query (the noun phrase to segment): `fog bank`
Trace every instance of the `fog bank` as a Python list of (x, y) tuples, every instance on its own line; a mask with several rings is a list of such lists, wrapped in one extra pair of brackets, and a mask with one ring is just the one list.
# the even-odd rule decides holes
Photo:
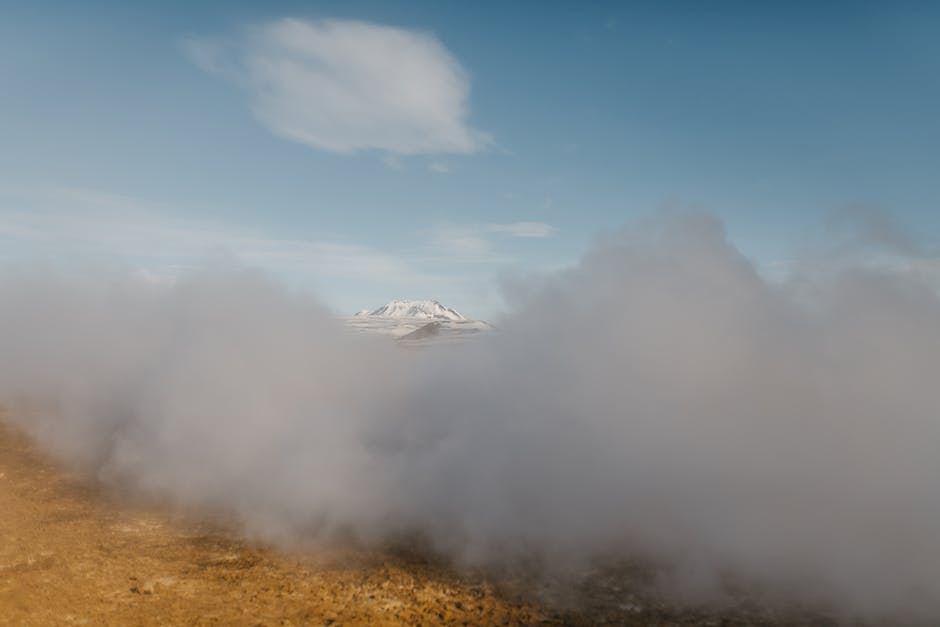
[(534, 557), (562, 573), (601, 557), (640, 557), (671, 566), (671, 586), (690, 595), (713, 596), (725, 574), (791, 598), (829, 603), (853, 617), (892, 620), (940, 619), (940, 299), (922, 275), (863, 264), (860, 258), (806, 265), (787, 282), (767, 282), (726, 239), (720, 224), (705, 215), (667, 217), (604, 238), (572, 269), (510, 288), (511, 312), (479, 342), (418, 352), (398, 350), (389, 340), (348, 335), (323, 306), (249, 271), (214, 268), (191, 274), (172, 286), (151, 285), (120, 273), (76, 276), (54, 271), (7, 271), (0, 278), (0, 400), (17, 422), (57, 456), (115, 486), (191, 507), (233, 511), (251, 534), (286, 543), (352, 533), (369, 543), (402, 532), (421, 532), (450, 557), (486, 565)]

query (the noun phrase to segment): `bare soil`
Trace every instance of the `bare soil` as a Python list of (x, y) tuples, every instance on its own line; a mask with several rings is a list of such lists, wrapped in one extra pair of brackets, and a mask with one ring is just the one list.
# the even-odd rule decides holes
[(135, 506), (116, 499), (90, 481), (80, 479), (48, 460), (20, 433), (0, 422), (0, 625), (298, 625), (423, 624), (582, 625), (605, 624), (642, 625), (748, 625), (833, 624), (817, 615), (792, 612), (777, 614), (772, 609), (742, 605), (720, 609), (677, 607), (651, 596), (634, 570), (612, 568), (585, 579), (577, 587), (565, 590), (526, 578), (492, 577), (462, 573), (418, 551), (335, 549), (288, 553), (245, 540), (215, 521), (185, 518), (163, 508)]

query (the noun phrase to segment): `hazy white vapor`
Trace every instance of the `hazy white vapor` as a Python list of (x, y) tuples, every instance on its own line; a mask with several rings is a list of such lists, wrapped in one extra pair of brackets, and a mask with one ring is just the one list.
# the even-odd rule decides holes
[(352, 533), (367, 542), (416, 531), (452, 557), (480, 563), (538, 559), (548, 569), (575, 572), (595, 558), (645, 558), (658, 566), (676, 590), (716, 596), (727, 580), (786, 599), (823, 602), (851, 617), (891, 624), (940, 620), (940, 415), (940, 297), (920, 274), (893, 267), (837, 264), (817, 271), (804, 264), (798, 281), (767, 282), (725, 238), (720, 224), (705, 216), (683, 216), (607, 236), (570, 270), (511, 290), (513, 312), (498, 323), (500, 331), (475, 343), (423, 353), (393, 349), (390, 343), (345, 334), (321, 307), (248, 272), (207, 270), (169, 287), (122, 276), (81, 277), (32, 272), (0, 274), (0, 397), (15, 420), (57, 454), (103, 479), (189, 506), (232, 510), (251, 532), (284, 542)]
[(199, 68), (225, 77), (248, 89), (256, 117), (275, 134), (328, 152), (345, 153), (372, 150), (401, 155), (478, 152), (490, 142), (488, 135), (467, 125), (470, 84), (465, 71), (441, 42), (429, 33), (359, 21), (339, 20), (307, 20), (286, 18), (258, 27), (238, 46), (226, 48), (207, 40), (193, 39), (185, 44), (190, 57)]

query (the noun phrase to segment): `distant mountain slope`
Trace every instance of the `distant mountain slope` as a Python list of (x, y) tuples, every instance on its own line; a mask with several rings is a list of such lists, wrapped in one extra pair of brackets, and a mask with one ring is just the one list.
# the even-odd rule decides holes
[(435, 337), (440, 334), (442, 326), (440, 322), (436, 321), (432, 321), (417, 329), (397, 338), (400, 340), (422, 340)]

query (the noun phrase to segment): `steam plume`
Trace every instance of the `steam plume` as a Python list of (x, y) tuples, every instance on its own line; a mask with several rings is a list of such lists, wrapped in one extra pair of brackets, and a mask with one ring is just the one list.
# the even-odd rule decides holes
[(940, 301), (935, 290), (913, 275), (855, 264), (808, 270), (786, 283), (768, 283), (726, 240), (719, 223), (705, 216), (684, 216), (625, 231), (599, 242), (576, 267), (514, 292), (512, 312), (499, 324), (501, 331), (472, 344), (417, 353), (345, 334), (323, 307), (249, 272), (205, 270), (168, 287), (143, 284), (125, 276), (70, 278), (55, 272), (8, 273), (0, 279), (0, 397), (23, 427), (60, 457), (110, 482), (188, 506), (234, 510), (249, 532), (285, 542), (349, 531), (369, 542), (403, 530), (424, 533), (441, 550), (467, 561), (490, 563), (536, 554), (550, 568), (565, 568), (602, 556), (642, 557), (677, 566), (676, 585), (708, 593), (726, 573), (797, 598), (825, 600), (855, 617), (940, 618)]

